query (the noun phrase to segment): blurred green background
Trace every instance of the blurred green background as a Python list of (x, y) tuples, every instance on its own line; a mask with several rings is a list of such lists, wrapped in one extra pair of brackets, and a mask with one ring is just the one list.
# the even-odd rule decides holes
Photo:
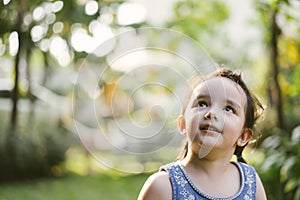
[[(0, 179), (0, 200), (38, 199), (135, 199), (148, 175), (163, 164), (175, 159), (180, 148), (174, 144), (156, 154), (147, 157), (129, 156), (115, 152), (105, 141), (99, 144), (95, 144), (93, 135), (98, 127), (91, 120), (94, 114), (86, 111), (85, 104), (91, 104), (95, 98), (95, 81), (101, 98), (101, 115), (107, 136), (113, 138), (118, 137), (112, 132), (110, 121), (115, 117), (109, 107), (113, 105), (112, 98), (115, 92), (120, 101), (127, 98), (126, 87), (115, 90), (118, 78), (129, 72), (113, 64), (109, 58), (115, 47), (105, 47), (105, 51), (94, 52), (95, 48), (111, 39), (127, 31), (134, 31), (144, 27), (160, 27), (174, 30), (187, 36), (205, 49), (216, 62), (242, 71), (246, 82), (263, 103), (266, 108), (263, 118), (255, 128), (260, 136), (257, 141), (249, 146), (246, 153), (246, 160), (256, 168), (263, 182), (269, 199), (275, 199), (300, 200), (300, 64), (299, 60), (300, 38), (300, 2), (296, 0), (247, 0), (242, 2), (236, 1), (215, 0), (209, 1), (185, 0), (150, 1), (144, 0), (121, 1), (107, 0), (100, 1), (88, 0), (50, 1), (30, 0), (2, 0), (0, 4)], [(162, 116), (159, 109), (154, 109), (150, 117), (145, 114), (143, 103), (135, 107), (129, 103), (130, 117), (143, 125), (164, 119), (170, 128), (173, 124), (174, 116)], [(93, 70), (87, 72), (81, 80), (76, 79), (81, 68), (87, 63), (107, 70), (103, 81), (94, 76)], [(143, 40), (160, 42), (169, 49), (178, 49), (181, 43), (178, 38), (162, 40), (154, 34), (143, 35)], [(159, 71), (152, 69), (130, 81), (145, 79), (152, 81), (162, 77)], [(151, 88), (145, 91), (150, 95), (163, 97), (168, 100), (169, 91), (161, 88)], [(130, 152), (130, 148), (141, 148), (141, 145), (116, 139), (115, 141)], [(175, 90), (177, 78), (169, 78), (168, 87)], [(123, 117), (125, 111), (120, 106), (117, 115)], [(142, 148), (151, 148), (153, 144), (162, 145), (153, 141)], [(154, 53), (152, 60), (160, 59)]]

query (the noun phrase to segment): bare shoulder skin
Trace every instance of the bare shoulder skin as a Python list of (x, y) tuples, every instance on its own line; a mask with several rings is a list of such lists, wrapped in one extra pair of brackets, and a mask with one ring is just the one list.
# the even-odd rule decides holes
[(143, 187), (139, 195), (138, 200), (154, 200), (152, 199), (159, 200), (171, 200), (172, 198), (172, 191), (171, 182), (170, 182), (168, 173), (164, 171), (159, 172), (155, 173), (148, 178)]
[(256, 200), (267, 200), (266, 194), (262, 183), (260, 178), (258, 174), (256, 174)]

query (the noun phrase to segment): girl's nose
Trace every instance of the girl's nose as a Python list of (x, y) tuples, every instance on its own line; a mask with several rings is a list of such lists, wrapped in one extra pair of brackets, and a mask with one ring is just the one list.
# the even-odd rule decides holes
[(217, 121), (218, 121), (217, 115), (214, 113), (210, 111), (209, 111), (204, 115), (204, 119), (208, 120), (212, 120), (213, 119)]

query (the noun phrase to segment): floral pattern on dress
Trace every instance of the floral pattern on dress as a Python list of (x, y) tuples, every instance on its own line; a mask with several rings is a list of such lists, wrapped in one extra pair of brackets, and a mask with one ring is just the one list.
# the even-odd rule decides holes
[(246, 179), (245, 184), (249, 185), (248, 186), (247, 194), (245, 195), (243, 199), (246, 200), (255, 200), (251, 198), (255, 193), (255, 189), (253, 185), (255, 184), (255, 174), (253, 174), (250, 170), (250, 168), (245, 168), (245, 175)]
[(173, 200), (204, 200), (208, 199), (213, 200), (255, 200), (256, 188), (256, 176), (254, 168), (248, 165), (241, 163), (237, 163), (240, 173), (242, 177), (242, 186), (237, 194), (229, 198), (219, 198), (208, 195), (198, 189), (188, 176), (179, 162), (175, 162), (162, 167), (161, 169), (166, 170), (169, 174), (172, 185), (173, 193)]

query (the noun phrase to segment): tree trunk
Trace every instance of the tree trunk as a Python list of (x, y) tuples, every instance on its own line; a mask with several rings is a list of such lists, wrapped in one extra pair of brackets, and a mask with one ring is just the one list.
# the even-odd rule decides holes
[(19, 90), (18, 86), (19, 80), (19, 63), (21, 55), (21, 51), (22, 43), (20, 35), (20, 33), (18, 30), (18, 34), (19, 40), (18, 38), (19, 44), (19, 48), (17, 54), (15, 58), (15, 64), (14, 69), (15, 73), (14, 82), (14, 87), (11, 94), (12, 102), (11, 123), (11, 127), (14, 128), (17, 126), (18, 105), (19, 95)]
[(11, 95), (13, 107), (12, 106), (11, 121), (11, 126), (14, 130), (16, 128), (17, 124), (18, 109), (19, 91), (18, 85), (19, 81), (19, 62), (20, 60), (23, 47), (23, 37), (21, 28), (22, 24), (25, 7), (25, 0), (19, 0), (20, 6), (18, 12), (18, 20), (16, 25), (16, 29), (18, 34), (18, 41), (19, 45), (18, 51), (15, 58), (15, 66), (14, 68), (15, 72), (14, 83), (14, 87)]
[(26, 97), (29, 99), (30, 103), (29, 113), (28, 122), (30, 123), (34, 118), (35, 101), (35, 97), (32, 92), (31, 72), (30, 66), (30, 62), (29, 62), (31, 54), (31, 48), (30, 43), (28, 40), (26, 43), (26, 58), (27, 62), (26, 71), (26, 76), (28, 84), (28, 88)]
[(271, 87), (272, 91), (272, 101), (274, 105), (276, 110), (277, 120), (277, 124), (279, 128), (284, 129), (285, 127), (284, 115), (282, 107), (283, 107), (282, 96), (282, 94), (278, 78), (279, 71), (278, 56), (278, 39), (280, 35), (280, 29), (277, 24), (276, 19), (277, 15), (277, 11), (275, 9), (272, 14), (271, 23), (271, 39), (270, 43), (271, 57), (271, 70), (273, 82), (273, 86)]
[(44, 59), (44, 63), (45, 61), (44, 65), (44, 69), (42, 82), (42, 86), (46, 86), (49, 69), (49, 66), (47, 54), (46, 52), (43, 53)]

